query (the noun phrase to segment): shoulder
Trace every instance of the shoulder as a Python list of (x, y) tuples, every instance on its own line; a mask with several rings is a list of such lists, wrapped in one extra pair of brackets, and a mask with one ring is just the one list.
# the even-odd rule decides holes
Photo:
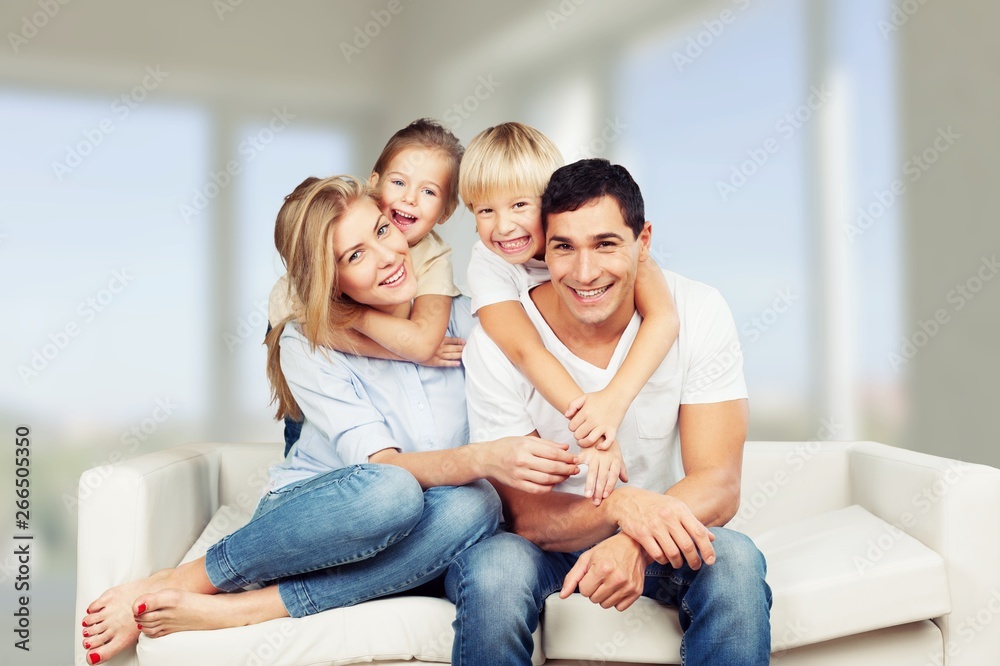
[(411, 257), (414, 261), (419, 263), (431, 260), (440, 257), (450, 255), (452, 251), (451, 247), (441, 239), (436, 232), (432, 231), (410, 248)]
[(722, 313), (729, 315), (729, 307), (719, 290), (707, 284), (664, 269), (663, 272), (674, 298), (679, 317), (683, 326), (686, 320), (689, 324), (706, 318), (711, 319)]

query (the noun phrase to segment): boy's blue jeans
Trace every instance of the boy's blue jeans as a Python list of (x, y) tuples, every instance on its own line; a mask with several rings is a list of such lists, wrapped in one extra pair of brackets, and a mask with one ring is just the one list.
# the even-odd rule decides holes
[[(531, 664), (532, 636), (547, 596), (560, 590), (564, 578), (580, 555), (546, 552), (519, 536), (502, 532), (462, 552), (449, 569), (445, 581), (447, 595), (457, 608), (452, 666), (526, 666)], [(682, 663), (688, 666), (744, 666), (769, 664), (771, 591), (764, 579), (766, 568), (763, 556), (747, 536), (724, 528), (710, 528), (715, 535), (716, 563), (693, 572), (687, 565), (679, 569), (654, 563), (646, 569), (644, 596), (678, 608), (680, 624), (685, 633), (681, 645)]]
[(379, 464), (362, 464), (335, 470), (268, 493), (260, 502), (251, 522), (208, 549), (205, 566), (212, 585), (229, 593), (253, 583), (275, 583), (289, 616), (300, 617), (416, 588), (442, 574), (459, 553), (496, 530), (502, 505), (492, 485), (483, 480), (464, 486), (436, 487), (423, 491), (414, 477), (401, 467)]

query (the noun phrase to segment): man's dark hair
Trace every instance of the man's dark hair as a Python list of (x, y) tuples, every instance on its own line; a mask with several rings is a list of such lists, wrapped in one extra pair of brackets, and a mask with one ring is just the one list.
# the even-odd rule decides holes
[(542, 196), (542, 221), (543, 233), (547, 233), (548, 215), (577, 210), (605, 196), (613, 198), (617, 203), (626, 224), (637, 239), (645, 224), (644, 204), (640, 189), (626, 169), (620, 165), (614, 165), (605, 159), (584, 159), (557, 169), (552, 175)]

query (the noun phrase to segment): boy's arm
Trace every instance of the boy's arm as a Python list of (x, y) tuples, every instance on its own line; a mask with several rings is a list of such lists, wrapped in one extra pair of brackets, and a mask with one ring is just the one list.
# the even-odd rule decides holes
[(673, 298), (663, 274), (651, 258), (640, 260), (635, 292), (636, 307), (643, 319), (635, 340), (621, 366), (604, 390), (579, 397), (570, 408), (571, 420), (570, 426), (582, 448), (596, 444), (602, 449), (607, 448), (616, 437), (616, 432), (629, 406), (655, 371), (677, 339), (680, 324)]
[[(423, 295), (415, 298), (409, 320), (397, 317), (368, 308), (355, 325), (355, 330), (374, 343), (374, 349), (367, 343), (360, 346), (358, 353), (341, 349), (337, 350), (381, 358), (402, 359), (417, 363), (425, 364), (432, 360), (442, 343), (450, 318), (452, 297), (439, 295)], [(378, 353), (379, 349), (389, 352), (388, 356)]]

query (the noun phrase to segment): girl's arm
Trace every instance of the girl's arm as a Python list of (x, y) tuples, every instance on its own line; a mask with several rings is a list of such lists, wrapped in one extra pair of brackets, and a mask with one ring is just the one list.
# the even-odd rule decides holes
[[(405, 360), (422, 364), (452, 366), (459, 365), (461, 346), (444, 339), (450, 317), (452, 301), (450, 296), (428, 294), (416, 297), (408, 320), (367, 308), (355, 326), (354, 334), (348, 333), (349, 345), (331, 340), (329, 346), (344, 353), (394, 360)], [(454, 348), (458, 347), (456, 357)]]
[(629, 406), (663, 360), (677, 338), (680, 324), (673, 298), (663, 274), (651, 258), (639, 262), (635, 293), (636, 307), (643, 319), (634, 341), (623, 363), (605, 389), (577, 398), (566, 413), (571, 418), (570, 427), (582, 448), (597, 444), (600, 449), (607, 448), (616, 437), (617, 431)]

